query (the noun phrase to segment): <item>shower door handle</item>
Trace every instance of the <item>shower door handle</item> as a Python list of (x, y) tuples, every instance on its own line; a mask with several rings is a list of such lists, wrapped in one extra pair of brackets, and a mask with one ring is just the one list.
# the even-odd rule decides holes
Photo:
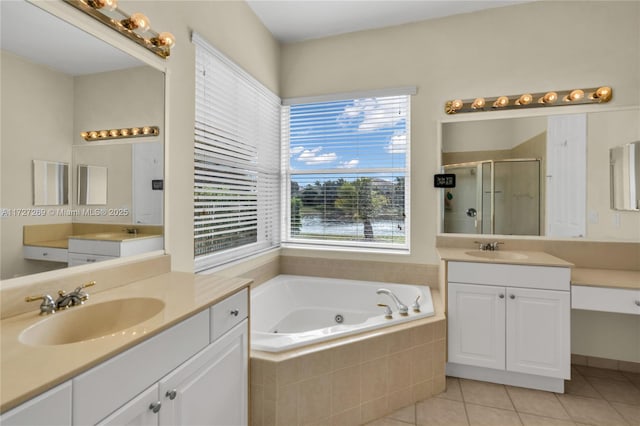
[(477, 210), (474, 208), (470, 208), (466, 210), (466, 215), (469, 217), (474, 217), (474, 219), (477, 215)]

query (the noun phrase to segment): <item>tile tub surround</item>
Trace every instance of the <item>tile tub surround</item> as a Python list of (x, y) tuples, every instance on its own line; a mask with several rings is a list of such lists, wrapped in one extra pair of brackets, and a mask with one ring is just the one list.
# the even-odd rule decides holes
[(511, 425), (546, 425), (569, 426), (585, 425), (602, 426), (619, 425), (634, 426), (639, 424), (640, 414), (640, 374), (629, 372), (621, 373), (617, 371), (589, 367), (576, 366), (572, 367), (572, 379), (566, 382), (565, 395), (548, 392), (447, 377), (446, 382), (446, 390), (432, 398), (406, 406), (380, 419), (370, 422), (366, 426), (420, 426), (443, 425), (449, 426), (478, 425), (506, 426)]
[(304, 348), (279, 354), (270, 354), (254, 351), (251, 356), (251, 424), (255, 426), (279, 425), (286, 426), (309, 424), (327, 424), (358, 425), (384, 416), (402, 407), (427, 398), (444, 390), (445, 380), (446, 322), (440, 313), (439, 317), (433, 317), (342, 339), (337, 343), (329, 343), (327, 348), (317, 345), (311, 349)]

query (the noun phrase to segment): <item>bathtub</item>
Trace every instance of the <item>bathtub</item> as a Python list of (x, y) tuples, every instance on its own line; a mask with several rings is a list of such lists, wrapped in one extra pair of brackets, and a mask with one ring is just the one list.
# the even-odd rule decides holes
[[(280, 275), (256, 287), (251, 293), (251, 350), (271, 352), (280, 352), (303, 346), (435, 315), (429, 287), (387, 283), (287, 275)], [(388, 296), (376, 294), (376, 290), (382, 288), (390, 289), (409, 309), (408, 317), (399, 315), (396, 306)], [(393, 309), (393, 319), (385, 319), (384, 310), (378, 303), (388, 304)], [(420, 312), (415, 312), (410, 308), (419, 295)]]

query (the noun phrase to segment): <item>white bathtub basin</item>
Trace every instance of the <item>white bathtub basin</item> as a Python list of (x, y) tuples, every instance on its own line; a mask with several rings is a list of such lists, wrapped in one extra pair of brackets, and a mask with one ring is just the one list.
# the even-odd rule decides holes
[[(429, 287), (386, 283), (285, 275), (281, 275), (259, 286), (251, 292), (251, 347), (255, 350), (271, 352), (279, 352), (302, 346), (435, 315)], [(410, 307), (416, 298), (420, 296), (420, 312), (414, 312), (411, 308), (407, 316), (398, 315), (396, 306), (388, 296), (375, 294), (378, 288), (390, 289), (405, 305)], [(383, 308), (376, 305), (380, 303), (388, 304), (394, 312), (392, 319), (386, 319)]]

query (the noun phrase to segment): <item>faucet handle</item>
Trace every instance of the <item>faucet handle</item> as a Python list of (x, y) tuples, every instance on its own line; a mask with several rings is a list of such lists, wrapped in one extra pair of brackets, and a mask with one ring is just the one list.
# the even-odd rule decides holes
[(418, 295), (415, 300), (412, 306), (413, 311), (417, 313), (420, 312), (420, 307), (419, 300), (421, 297), (422, 296)]
[(500, 241), (499, 241), (496, 241), (489, 243), (490, 250), (496, 250), (498, 249), (498, 245), (503, 244), (505, 243)]
[(385, 318), (388, 319), (392, 319), (392, 313), (393, 313), (391, 309), (388, 305), (380, 303), (378, 303), (377, 306), (386, 308), (385, 309)]
[(38, 296), (29, 296), (25, 297), (25, 302), (31, 302), (39, 300), (43, 300), (40, 306), (40, 315), (51, 314), (55, 313), (55, 309), (56, 305), (53, 299), (49, 294), (45, 294)]

